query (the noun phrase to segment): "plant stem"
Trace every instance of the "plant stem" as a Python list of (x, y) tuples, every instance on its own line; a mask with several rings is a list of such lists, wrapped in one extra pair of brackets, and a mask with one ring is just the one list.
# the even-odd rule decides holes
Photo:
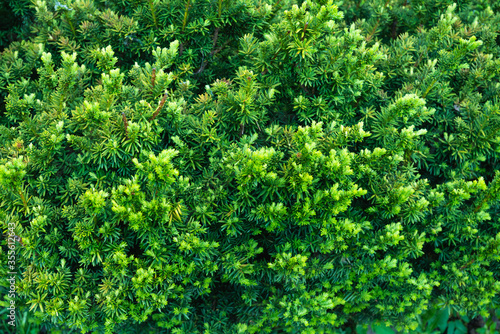
[(76, 32), (73, 24), (69, 17), (67, 12), (64, 13), (65, 18), (69, 25), (72, 31), (74, 37), (76, 37)]
[(434, 79), (431, 84), (430, 84), (425, 92), (422, 96), (422, 98), (425, 98), (426, 96), (430, 91), (433, 87), (437, 80), (438, 79)]
[(154, 6), (153, 5), (153, 1), (151, 0), (148, 1), (150, 8), (151, 12), (155, 27), (158, 28), (157, 20)]
[(218, 0), (218, 18), (222, 17), (221, 16), (221, 12), (222, 2), (224, 0)]
[(477, 205), (473, 212), (476, 213), (481, 209), (484, 204), (488, 201), (491, 196), (489, 193), (483, 198), (483, 199), (479, 205)]
[(21, 188), (20, 187), (18, 191), (20, 196), (23, 203), (24, 208), (27, 212), (28, 210), (28, 205), (24, 195), (24, 193), (23, 193)]
[(189, 12), (190, 0), (187, 1), (185, 12), (184, 15), (182, 30), (183, 33), (187, 22), (188, 12)]
[(168, 92), (165, 92), (165, 93), (158, 107), (155, 112), (149, 120), (149, 121), (153, 121), (156, 118), (163, 107), (166, 101), (167, 95), (168, 97)]
[[(366, 38), (365, 40), (368, 42), (371, 41), (371, 40), (376, 32), (376, 30), (378, 27), (380, 23), (380, 18), (378, 18), (375, 25), (370, 33)], [(387, 0), (384, 6), (386, 9), (389, 4), (390, 0)], [(363, 1), (362, 2), (363, 4)]]

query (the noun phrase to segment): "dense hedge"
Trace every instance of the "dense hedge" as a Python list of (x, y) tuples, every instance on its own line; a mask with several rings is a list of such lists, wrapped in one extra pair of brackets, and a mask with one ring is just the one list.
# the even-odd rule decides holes
[[(472, 317), (500, 307), (500, 15), (497, 1), (413, 1), (409, 0), (331, 1), (173, 0), (5, 1), (0, 9), (13, 23), (1, 27), (0, 86), (0, 222), (7, 237), (15, 224), (18, 307), (25, 305), (49, 326), (63, 325), (89, 332), (125, 333), (159, 329), (174, 333), (328, 333), (366, 322), (380, 323), (406, 331), (417, 328), (419, 315), (430, 307), (443, 308)], [(7, 276), (7, 239), (2, 245), (2, 272)]]

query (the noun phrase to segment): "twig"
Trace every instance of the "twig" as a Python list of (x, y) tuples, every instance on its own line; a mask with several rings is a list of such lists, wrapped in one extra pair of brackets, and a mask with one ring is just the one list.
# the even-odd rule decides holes
[(480, 210), (483, 205), (490, 199), (491, 195), (488, 193), (483, 199), (479, 205), (477, 205), (473, 212), (476, 213)]
[(217, 27), (216, 28), (214, 32), (213, 43), (211, 55), (213, 55), (214, 50), (217, 42), (219, 30), (221, 28)]
[(397, 19), (394, 19), (392, 26), (392, 28), (391, 35), (392, 39), (396, 39), (397, 37), (398, 23)]
[(308, 22), (306, 22), (303, 29), (303, 32), (301, 40), (302, 41), (304, 40), (305, 34), (306, 31), (308, 26)]
[(367, 43), (368, 42), (372, 39), (374, 34), (375, 34), (376, 30), (378, 27), (380, 23), (380, 19), (377, 19), (377, 21), (375, 25), (370, 33), (366, 38)]
[(27, 212), (28, 210), (28, 205), (23, 192), (21, 188), (20, 187), (18, 191), (20, 196), (23, 203), (24, 208)]
[[(213, 57), (213, 56), (221, 51), (231, 40), (231, 38), (228, 39), (223, 45), (216, 49), (215, 48), (218, 38), (219, 31), (219, 27), (217, 27), (214, 32), (213, 43), (212, 50), (209, 56), (209, 57)], [(208, 59), (203, 61), (199, 69), (192, 75), (196, 75), (202, 72), (205, 68), (208, 63)]]
[(188, 0), (186, 6), (184, 14), (183, 24), (182, 29), (182, 31), (183, 33), (187, 22), (187, 20), (190, 4), (190, 0)]
[(152, 77), (151, 82), (152, 86), (152, 90), (154, 90), (155, 84), (156, 74), (156, 70), (155, 66), (152, 70)]
[[(378, 18), (375, 25), (370, 33), (366, 38), (366, 39), (367, 42), (371, 41), (371, 40), (376, 32), (376, 30), (378, 27), (380, 23), (380, 18)], [(390, 0), (387, 0), (384, 7), (386, 9), (389, 4)]]
[(66, 10), (64, 14), (66, 20), (69, 25), (74, 37), (76, 37), (76, 32), (73, 24), (68, 15), (68, 13)]
[(163, 107), (166, 101), (167, 95), (168, 97), (168, 92), (165, 92), (165, 93), (158, 107), (155, 112), (149, 120), (149, 121), (153, 121), (156, 118)]
[(222, 4), (223, 0), (218, 0), (218, 18), (222, 17), (221, 16), (221, 14)]
[(417, 68), (419, 66), (420, 62), (421, 61), (424, 54), (427, 50), (427, 48), (425, 51), (420, 54), (419, 59), (415, 62), (414, 67)]
[(278, 7), (279, 3), (280, 5), (281, 0), (278, 0), (274, 7), (273, 8), (273, 9)]
[(151, 12), (155, 27), (158, 28), (157, 18), (156, 17), (155, 8), (154, 8), (152, 0), (148, 0)]
[(434, 79), (428, 87), (424, 94), (423, 93), (422, 98), (425, 98), (426, 96), (434, 86), (437, 81), (437, 79)]
[(475, 262), (475, 259), (473, 259), (471, 260), (461, 267), (460, 266), (459, 270), (462, 270), (469, 266)]

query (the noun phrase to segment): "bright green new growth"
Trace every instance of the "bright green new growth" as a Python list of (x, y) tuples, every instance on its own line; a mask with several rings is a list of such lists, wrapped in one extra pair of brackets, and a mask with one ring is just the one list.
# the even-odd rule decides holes
[[(133, 333), (161, 330), (170, 333), (330, 333), (370, 321), (409, 331), (418, 327), (417, 317), (428, 308), (450, 306), (454, 311), (473, 316), (500, 307), (500, 56), (498, 3), (491, 1), (469, 1), (456, 5), (446, 1), (280, 1), (51, 0), (28, 3), (10, 1), (0, 9), (29, 17), (31, 30), (19, 23), (1, 36), (0, 79), (0, 216), (4, 232), (12, 221), (23, 243), (17, 243), (18, 305), (25, 305), (50, 326), (66, 326), (86, 332)], [(7, 247), (2, 247), (2, 261), (7, 262)], [(12, 33), (27, 40), (12, 42)]]

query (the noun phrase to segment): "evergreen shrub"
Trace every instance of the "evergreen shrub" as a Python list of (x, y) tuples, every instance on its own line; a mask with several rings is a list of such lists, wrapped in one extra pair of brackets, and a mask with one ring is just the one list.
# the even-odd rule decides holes
[[(61, 326), (95, 333), (330, 333), (354, 329), (357, 323), (369, 322), (407, 332), (417, 328), (421, 313), (436, 307), (474, 318), (500, 306), (500, 7), (496, 1), (400, 0), (339, 1), (195, 0), (37, 0), (4, 2), (0, 9), (13, 23), (1, 26), (0, 92), (0, 221), (5, 236), (10, 236), (9, 226), (15, 226), (18, 307), (25, 306), (50, 328)], [(2, 243), (2, 275), (8, 276), (7, 237)]]

